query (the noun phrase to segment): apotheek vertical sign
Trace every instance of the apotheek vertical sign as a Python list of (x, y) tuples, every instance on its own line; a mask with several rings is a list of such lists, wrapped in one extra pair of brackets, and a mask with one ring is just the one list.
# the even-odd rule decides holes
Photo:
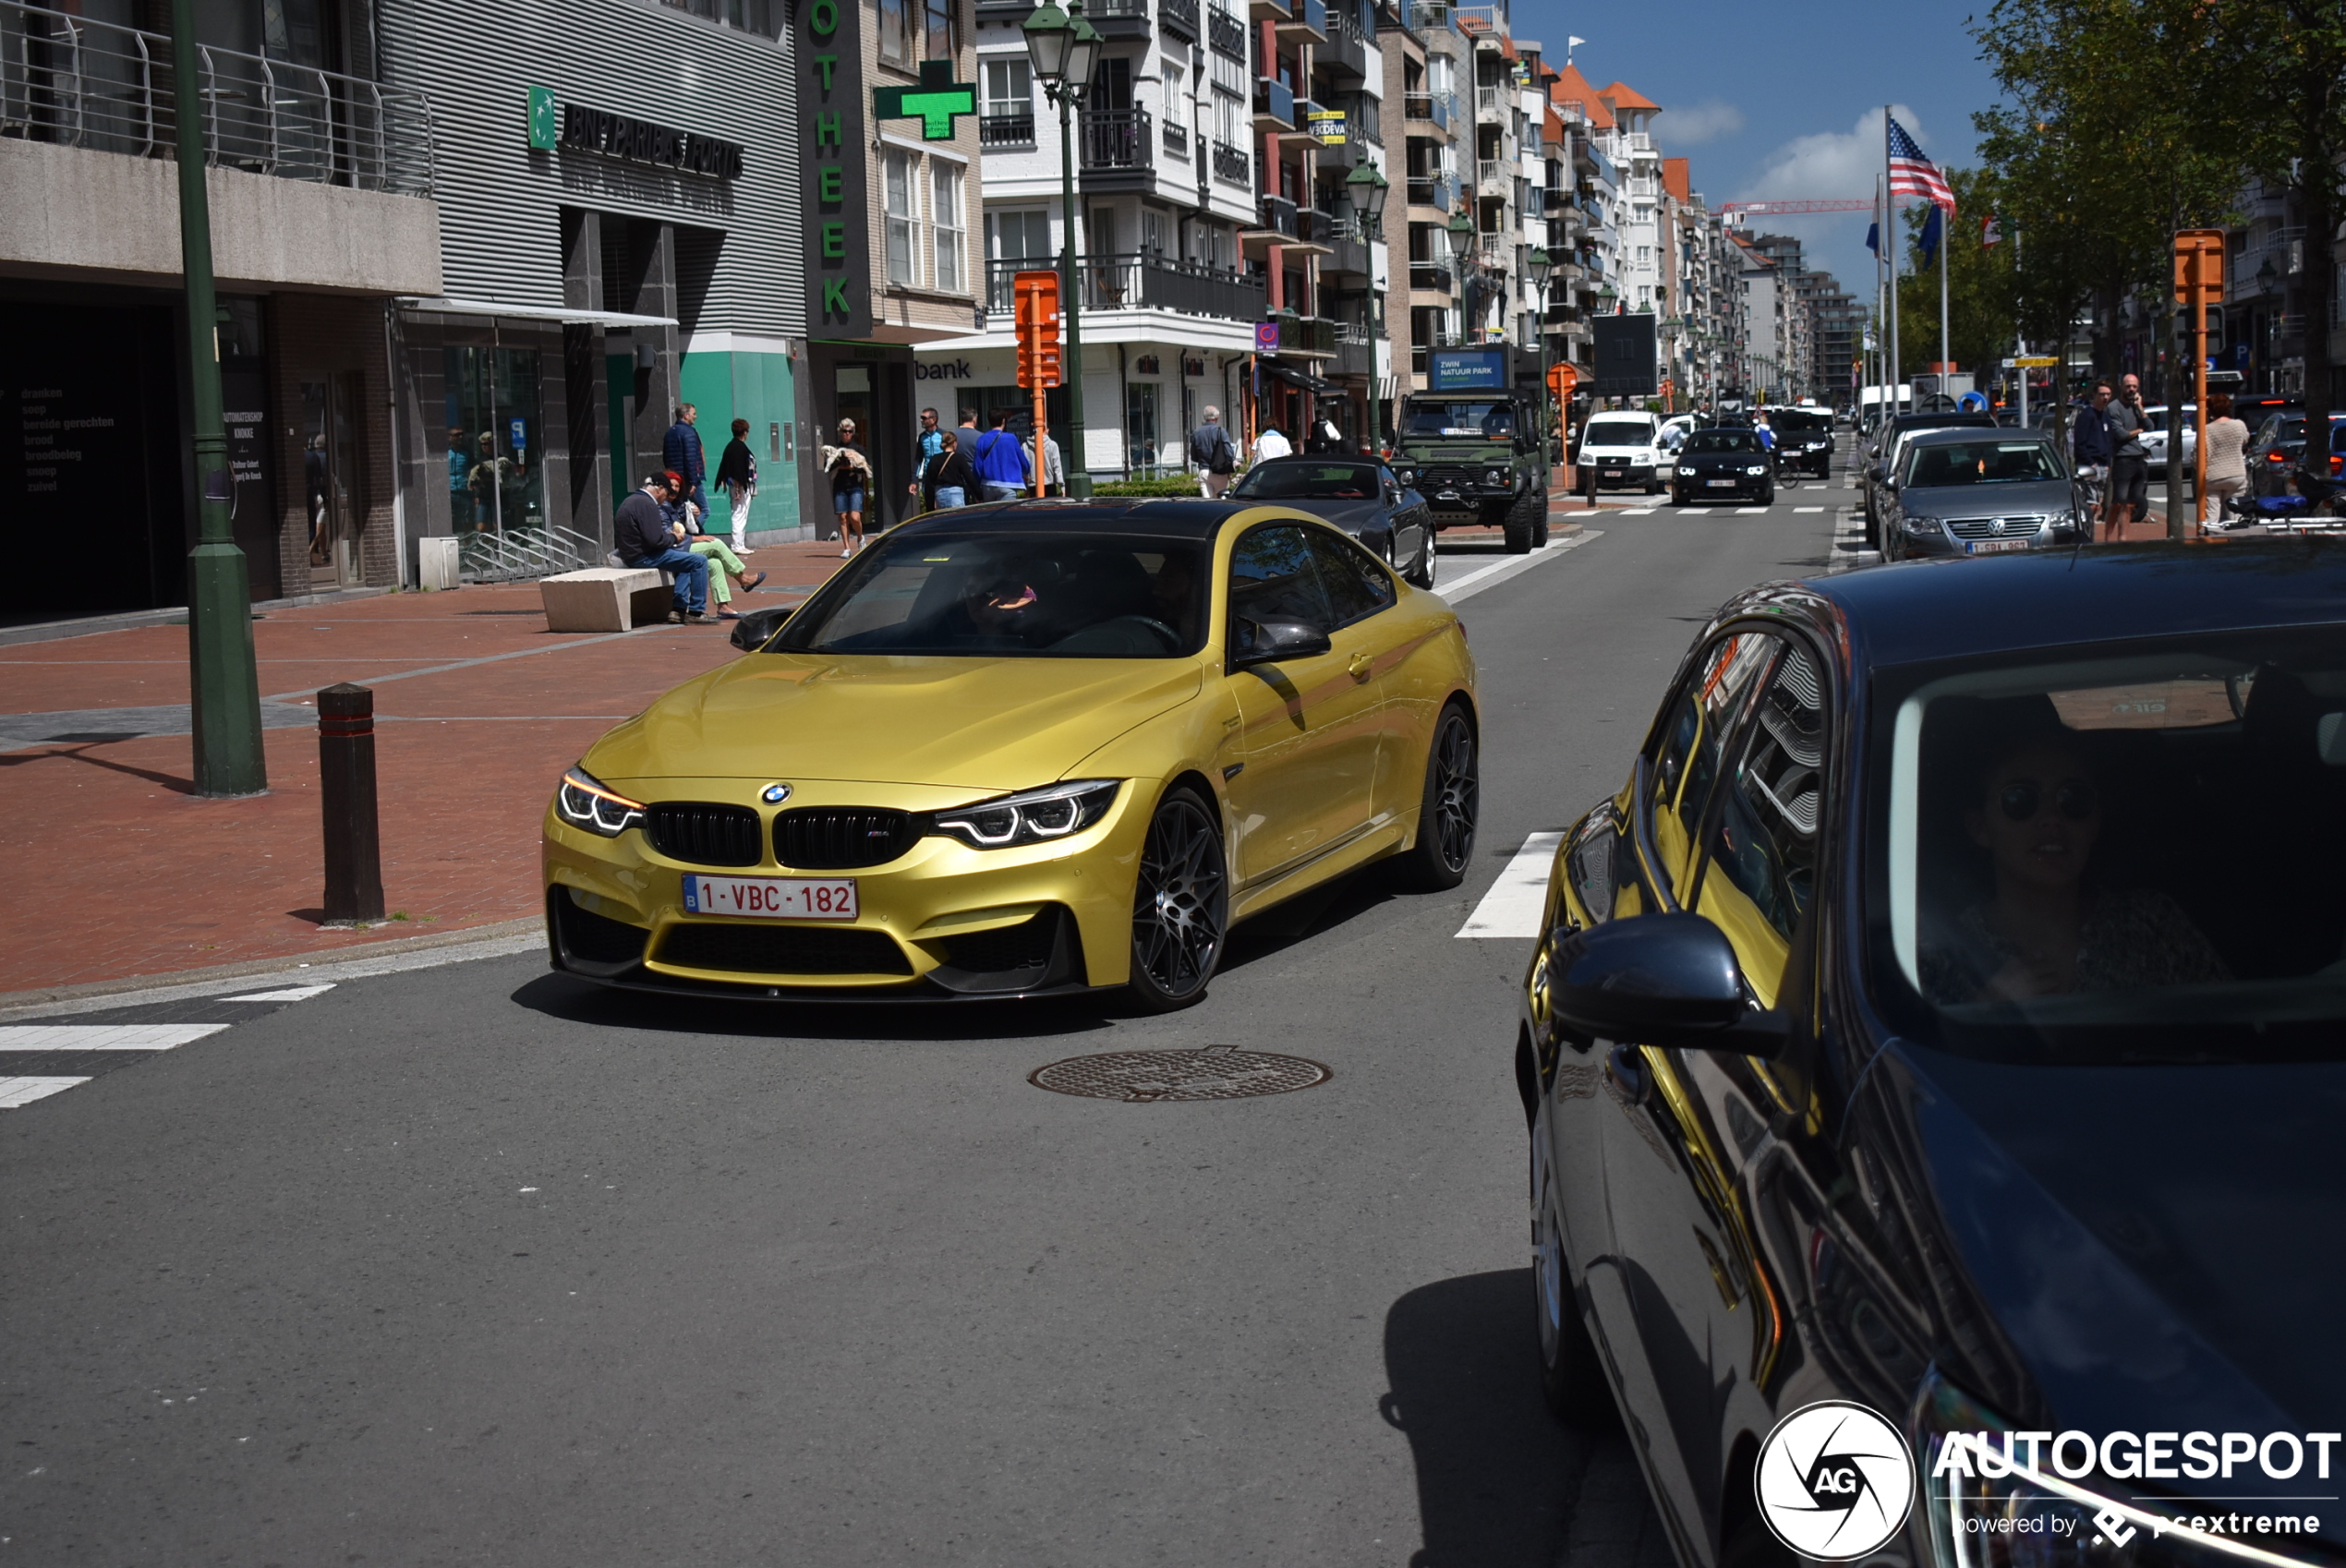
[(862, 63), (857, 12), (843, 7), (842, 0), (807, 0), (797, 7), (797, 56), (802, 65), (798, 126), (804, 181), (804, 243), (808, 329), (816, 336), (862, 338), (871, 334), (870, 276)]

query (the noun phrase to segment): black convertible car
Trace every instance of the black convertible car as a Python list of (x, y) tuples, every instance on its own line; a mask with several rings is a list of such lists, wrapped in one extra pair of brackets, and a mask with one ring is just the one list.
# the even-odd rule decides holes
[(1699, 634), (1621, 789), (1565, 835), (1524, 995), (1515, 1065), (1528, 1122), (1535, 1298), (1545, 1394), (1567, 1418), (1620, 1416), (1685, 1568), (1816, 1560), (1933, 1565), (2333, 1564), (2346, 1560), (2346, 1369), (2327, 1330), (2346, 1290), (2346, 1164), (2335, 1152), (2346, 1080), (2346, 542), (2126, 546), (1904, 565), (1747, 592)]
[(1688, 435), (1675, 455), (1672, 470), (1672, 497), (1681, 507), (1700, 500), (1751, 500), (1761, 505), (1772, 504), (1776, 491), (1772, 458), (1755, 429), (1747, 427), (1716, 427), (1698, 429)]
[(1402, 486), (1390, 468), (1379, 463), (1339, 457), (1297, 455), (1260, 462), (1251, 467), (1227, 492), (1229, 499), (1281, 502), (1322, 517), (1360, 539), (1417, 587), (1433, 588), (1438, 567), (1432, 515), (1422, 494)]

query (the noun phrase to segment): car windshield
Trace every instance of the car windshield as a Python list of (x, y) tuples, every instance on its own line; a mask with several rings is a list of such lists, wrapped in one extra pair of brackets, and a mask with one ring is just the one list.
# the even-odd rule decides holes
[(1770, 412), (1769, 417), (1772, 427), (1781, 433), (1801, 433), (1805, 434), (1830, 433), (1832, 427), (1832, 416), (1820, 411), (1794, 410), (1778, 410)]
[(1650, 445), (1653, 439), (1653, 427), (1643, 421), (1593, 419), (1587, 425), (1583, 439), (1584, 443), (1608, 447), (1633, 447)]
[(2346, 632), (2328, 628), (2177, 639), (1990, 663), (1888, 670), (1882, 680), (1872, 879), (1884, 917), (1872, 924), (1882, 997), (1915, 1033), (1961, 1052), (2022, 1060), (2108, 1062), (2346, 1055)]
[(2056, 480), (2064, 476), (2050, 447), (2038, 440), (1983, 440), (1918, 444), (1909, 447), (1903, 486), (1927, 488)]
[(926, 531), (886, 536), (786, 622), (770, 651), (961, 657), (1165, 657), (1194, 653), (1203, 644), (1206, 618), (1204, 547), (1197, 541), (1069, 532), (945, 534)]
[(1252, 467), (1233, 489), (1233, 495), (1260, 499), (1313, 498), (1322, 499), (1371, 499), (1382, 494), (1382, 480), (1376, 465), (1358, 463), (1273, 462)]
[(1711, 453), (1758, 453), (1765, 451), (1756, 432), (1743, 429), (1713, 428), (1697, 432), (1689, 438), (1683, 451), (1687, 455)]
[(1504, 440), (1511, 438), (1516, 428), (1512, 405), (1503, 401), (1462, 401), (1433, 403), (1412, 403), (1409, 407), (1406, 434), (1417, 436)]

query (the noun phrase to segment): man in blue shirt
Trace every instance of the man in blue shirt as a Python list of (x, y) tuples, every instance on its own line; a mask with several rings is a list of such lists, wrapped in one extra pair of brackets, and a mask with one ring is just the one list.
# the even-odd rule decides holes
[(1027, 476), (1027, 464), (1024, 451), (1017, 437), (1007, 428), (1011, 414), (1005, 408), (995, 413), (992, 428), (978, 438), (973, 445), (973, 455), (985, 500), (991, 501), (1016, 500), (1023, 494)]
[(664, 467), (682, 476), (683, 487), (680, 499), (693, 502), (705, 515), (708, 509), (705, 493), (706, 464), (703, 444), (695, 428), (696, 406), (685, 402), (675, 408), (675, 422), (667, 432), (663, 443)]
[[(2090, 404), (2077, 411), (2072, 435), (2074, 459), (2080, 476), (2097, 480), (2105, 479), (2115, 450), (2107, 412), (2113, 392), (2110, 381), (2098, 380), (2093, 387)], [(2088, 516), (2089, 526), (2098, 521), (2098, 517)], [(2098, 505), (2091, 510), (2099, 513)]]
[(915, 460), (908, 493), (916, 498), (923, 495), (929, 472), (943, 453), (943, 434), (939, 428), (937, 411), (932, 406), (920, 411), (920, 430), (916, 442)]

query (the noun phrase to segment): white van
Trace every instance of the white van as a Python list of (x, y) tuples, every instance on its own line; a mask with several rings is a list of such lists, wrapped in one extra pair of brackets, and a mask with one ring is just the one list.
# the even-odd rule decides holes
[(1661, 475), (1660, 420), (1647, 412), (1602, 411), (1591, 414), (1583, 427), (1576, 457), (1576, 478), (1580, 490), (1592, 498), (1600, 488), (1642, 486), (1646, 494), (1660, 494), (1664, 486)]

